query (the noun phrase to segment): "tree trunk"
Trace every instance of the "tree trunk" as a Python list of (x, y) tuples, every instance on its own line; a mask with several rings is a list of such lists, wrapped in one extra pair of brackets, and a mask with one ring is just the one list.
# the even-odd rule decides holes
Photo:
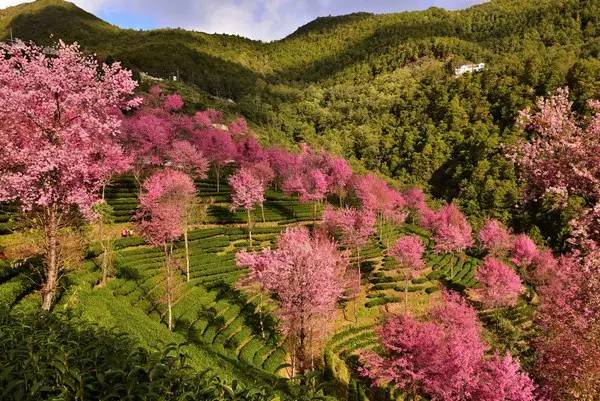
[(99, 223), (99, 232), (100, 242), (102, 249), (101, 271), (102, 277), (101, 276), (100, 286), (103, 286), (107, 283), (110, 272), (112, 266), (111, 257), (112, 249), (113, 251), (112, 241), (106, 234), (104, 230), (105, 223), (104, 222), (104, 217), (101, 217)]
[(55, 294), (58, 282), (59, 266), (59, 245), (58, 241), (59, 229), (59, 217), (57, 212), (55, 206), (51, 206), (47, 212), (45, 225), (44, 229), (46, 238), (45, 248), (45, 256), (44, 261), (46, 272), (46, 280), (41, 290), (42, 298), (42, 309), (45, 311), (50, 311)]
[(265, 338), (262, 312), (263, 296), (261, 291), (259, 294), (259, 320), (261, 333), (261, 337), (264, 339)]
[(305, 356), (306, 336), (306, 332), (304, 322), (304, 318), (302, 318), (299, 336), (299, 345), (297, 354), (298, 364), (298, 371), (300, 374), (304, 374), (306, 369), (305, 362)]
[[(99, 232), (100, 242), (102, 249), (101, 273), (102, 274), (100, 286), (105, 286), (108, 276), (108, 271), (107, 264), (108, 266), (107, 255), (107, 247), (105, 242), (104, 233), (104, 227), (103, 216), (101, 216), (99, 220)], [(104, 195), (104, 185), (103, 187), (103, 197)]]
[(362, 280), (361, 275), (361, 264), (360, 247), (356, 247), (357, 256), (357, 260), (358, 284), (357, 286), (358, 292), (354, 298), (353, 301), (353, 310), (354, 320), (356, 323), (358, 319), (357, 316), (357, 305), (358, 299), (360, 292), (361, 284)]
[(189, 251), (188, 234), (188, 230), (187, 223), (184, 228), (184, 239), (185, 247), (186, 267), (186, 274), (187, 282), (191, 281), (190, 280), (190, 262)]
[(142, 189), (141, 175), (141, 171), (138, 171), (134, 166), (133, 173), (134, 181), (135, 181), (138, 191), (138, 195), (141, 195)]
[(216, 171), (217, 189), (217, 193), (221, 192), (220, 191), (220, 166), (218, 165), (215, 166)]
[(405, 314), (407, 313), (408, 309), (408, 275), (405, 275), (405, 282), (404, 301), (404, 306)]
[(251, 227), (251, 215), (250, 210), (251, 209), (247, 208), (247, 214), (248, 224), (249, 242), (251, 248), (253, 244), (252, 236)]
[(168, 313), (168, 327), (169, 331), (172, 331), (172, 288), (171, 265), (171, 255), (169, 251), (166, 242), (165, 245), (165, 256), (166, 278), (166, 293)]
[(260, 206), (261, 208), (262, 222), (264, 223), (266, 222), (265, 218), (264, 209), (264, 204), (261, 202)]
[(110, 267), (109, 258), (109, 252), (108, 248), (104, 242), (102, 246), (103, 247), (102, 264), (101, 263), (102, 276), (100, 285), (103, 286), (107, 283), (109, 274)]

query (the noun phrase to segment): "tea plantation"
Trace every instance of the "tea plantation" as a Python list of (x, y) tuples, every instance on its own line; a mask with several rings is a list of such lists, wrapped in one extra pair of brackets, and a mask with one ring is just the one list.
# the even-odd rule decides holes
[[(217, 193), (214, 181), (197, 182), (199, 196), (207, 206), (206, 214), (189, 234), (190, 264), (190, 281), (186, 283), (184, 270), (173, 311), (174, 329), (171, 333), (166, 326), (166, 309), (161, 300), (161, 285), (164, 256), (162, 250), (146, 245), (143, 239), (135, 235), (114, 240), (114, 277), (104, 286), (99, 286), (100, 245), (94, 241), (89, 243), (85, 259), (80, 267), (69, 272), (61, 283), (60, 297), (53, 310), (53, 315), (68, 313), (69, 317), (126, 335), (129, 340), (148, 350), (171, 344), (180, 344), (190, 366), (196, 372), (208, 371), (226, 381), (236, 381), (244, 384), (273, 386), (287, 376), (287, 358), (282, 337), (276, 329), (275, 303), (251, 288), (239, 284), (244, 271), (235, 266), (235, 252), (249, 246), (244, 212), (231, 212), (229, 207), (230, 191), (226, 184)], [(418, 315), (440, 298), (440, 289), (446, 287), (462, 291), (477, 285), (474, 275), (480, 260), (472, 256), (434, 253), (428, 232), (410, 223), (400, 226), (379, 227), (379, 232), (352, 262), (361, 264), (362, 288), (358, 300), (348, 300), (336, 318), (336, 329), (326, 344), (322, 364), (326, 392), (342, 399), (377, 399), (398, 396), (393, 390), (378, 395), (352, 371), (360, 351), (378, 348), (376, 328), (382, 316), (408, 308)], [(292, 224), (312, 224), (313, 207), (276, 191), (268, 191), (264, 206), (264, 223), (260, 208), (254, 209), (253, 249), (273, 247), (280, 232)], [(15, 317), (33, 314), (40, 308), (38, 261), (34, 258), (20, 264), (5, 260), (0, 261), (0, 304), (6, 306)], [(531, 308), (524, 304), (506, 311), (481, 311), (481, 318), (488, 326), (491, 337), (511, 339), (503, 343), (505, 348), (525, 355), (529, 350), (524, 346), (531, 319)], [(419, 234), (427, 245), (427, 269), (405, 281), (405, 274), (385, 252), (386, 245), (402, 234)], [(137, 206), (137, 187), (132, 176), (123, 176), (115, 180), (104, 192), (107, 200), (114, 210), (116, 236), (124, 228), (135, 229), (131, 221)], [(4, 207), (1, 215), (7, 232), (18, 219), (10, 207)], [(184, 257), (183, 242), (175, 243), (174, 255), (181, 261)]]

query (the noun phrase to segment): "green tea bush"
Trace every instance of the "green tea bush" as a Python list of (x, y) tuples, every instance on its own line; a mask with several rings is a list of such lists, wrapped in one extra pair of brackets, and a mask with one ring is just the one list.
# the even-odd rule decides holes
[(198, 401), (221, 400), (260, 401), (277, 399), (273, 391), (265, 388), (244, 388), (236, 382), (228, 384), (208, 372), (193, 373), (187, 362), (187, 357), (177, 345), (170, 345), (152, 352), (140, 347), (126, 335), (81, 321), (77, 317), (58, 315), (10, 315), (5, 311), (0, 311), (0, 399), (7, 401), (62, 400), (66, 401), (87, 400), (191, 400)]

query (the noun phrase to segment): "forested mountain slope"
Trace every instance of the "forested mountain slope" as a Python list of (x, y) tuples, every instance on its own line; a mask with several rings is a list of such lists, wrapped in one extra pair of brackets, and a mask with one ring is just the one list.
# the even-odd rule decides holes
[[(346, 16), (319, 18), (280, 41), (262, 43), (231, 35), (213, 35), (176, 29), (146, 31), (124, 30), (106, 23), (62, 0), (40, 0), (0, 11), (0, 35), (8, 37), (10, 26), (16, 36), (41, 42), (57, 40), (78, 41), (87, 50), (96, 52), (100, 57), (122, 61), (126, 66), (164, 78), (178, 74), (182, 81), (203, 95), (196, 107), (210, 106), (214, 100), (231, 98), (230, 109), (247, 117), (265, 142), (308, 142), (325, 147), (401, 181), (425, 185), (434, 195), (448, 199), (457, 198), (465, 211), (473, 216), (491, 214), (528, 230), (536, 223), (546, 235), (559, 236), (551, 221), (563, 221), (567, 216), (554, 216), (548, 221), (531, 221), (519, 217), (520, 191), (512, 166), (506, 162), (507, 147), (522, 133), (514, 124), (520, 110), (532, 104), (537, 96), (549, 94), (557, 88), (568, 85), (578, 110), (585, 110), (587, 99), (597, 95), (600, 84), (600, 4), (592, 0), (496, 0), (458, 12), (433, 8), (425, 11), (378, 15), (360, 13)], [(466, 62), (487, 63), (484, 72), (454, 77), (453, 68)]]

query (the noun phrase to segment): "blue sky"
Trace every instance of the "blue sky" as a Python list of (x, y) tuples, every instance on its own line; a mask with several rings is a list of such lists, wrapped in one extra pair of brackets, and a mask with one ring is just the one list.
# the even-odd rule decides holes
[[(267, 41), (281, 38), (292, 32), (298, 27), (319, 16), (338, 15), (361, 11), (380, 13), (425, 9), (432, 6), (454, 9), (465, 8), (472, 5), (484, 2), (484, 0), (325, 0), (72, 0), (75, 4), (116, 25), (127, 28), (146, 29), (161, 27), (178, 27), (212, 33), (230, 33)], [(0, 0), (0, 8), (24, 2), (19, 0)]]

